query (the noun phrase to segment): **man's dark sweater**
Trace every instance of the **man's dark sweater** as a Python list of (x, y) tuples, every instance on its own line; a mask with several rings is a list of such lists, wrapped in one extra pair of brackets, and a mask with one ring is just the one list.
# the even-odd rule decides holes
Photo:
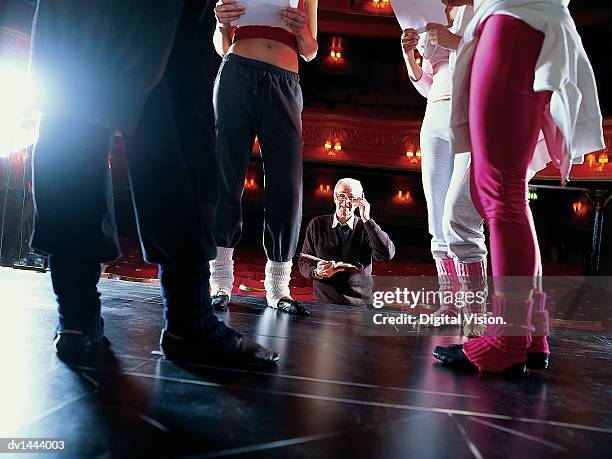
[(395, 253), (395, 247), (387, 234), (371, 219), (364, 224), (360, 217), (355, 217), (354, 230), (345, 224), (332, 228), (334, 214), (313, 218), (307, 227), (302, 252), (329, 261), (341, 261), (357, 265), (361, 264), (364, 268), (363, 272), (347, 271), (340, 272), (331, 277), (320, 280), (313, 275), (318, 262), (302, 257), (298, 260), (301, 275), (314, 280), (314, 299), (319, 302), (326, 303), (356, 305), (365, 305), (371, 302), (373, 281), (372, 276), (372, 260), (385, 261), (392, 259)]

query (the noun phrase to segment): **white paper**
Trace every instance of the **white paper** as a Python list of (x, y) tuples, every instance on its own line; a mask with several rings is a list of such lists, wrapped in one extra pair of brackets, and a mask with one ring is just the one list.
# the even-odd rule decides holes
[(278, 27), (288, 29), (287, 25), (281, 20), (281, 9), (288, 7), (298, 8), (299, 0), (240, 0), (237, 2), (245, 7), (245, 13), (237, 20), (232, 22), (232, 25), (244, 26), (251, 25)]
[(425, 31), (425, 26), (429, 23), (435, 23), (445, 25), (449, 22), (445, 12), (445, 8), (443, 4), (440, 0), (391, 0), (391, 4), (396, 17), (403, 31), (404, 30), (410, 28), (416, 29), (419, 34)]

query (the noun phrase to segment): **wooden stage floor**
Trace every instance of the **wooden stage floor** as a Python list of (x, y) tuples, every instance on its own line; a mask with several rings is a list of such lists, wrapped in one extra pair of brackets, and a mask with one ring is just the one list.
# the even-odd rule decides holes
[(156, 285), (108, 280), (100, 281), (107, 335), (113, 345), (117, 365), (70, 367), (58, 360), (51, 347), (56, 312), (49, 275), (0, 268), (0, 310), (3, 318), (0, 339), (0, 354), (3, 368), (0, 380), (0, 438), (58, 437), (66, 440), (66, 453), (42, 457), (110, 458), (115, 457), (406, 458), (481, 458), (608, 457), (612, 448), (612, 338), (610, 334), (554, 329), (550, 340), (553, 353), (549, 370), (529, 373), (522, 381), (507, 381), (495, 375), (457, 374), (437, 364), (431, 353), (435, 345), (457, 341), (447, 336), (374, 337), (364, 335), (360, 310), (312, 303), (310, 318), (287, 317), (263, 306), (261, 298), (239, 297), (222, 319), (282, 354), (276, 369), (239, 369), (199, 365), (176, 365), (151, 352), (156, 349), (161, 325), (160, 300)]

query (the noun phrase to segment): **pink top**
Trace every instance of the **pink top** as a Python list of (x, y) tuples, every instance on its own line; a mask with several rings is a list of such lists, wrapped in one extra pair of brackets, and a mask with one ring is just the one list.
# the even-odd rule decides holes
[(438, 46), (432, 56), (428, 59), (423, 59), (422, 69), (423, 73), (421, 78), (417, 81), (411, 80), (418, 92), (428, 99), (428, 104), (442, 100), (450, 100), (452, 76), (449, 66), (449, 52), (448, 50)]

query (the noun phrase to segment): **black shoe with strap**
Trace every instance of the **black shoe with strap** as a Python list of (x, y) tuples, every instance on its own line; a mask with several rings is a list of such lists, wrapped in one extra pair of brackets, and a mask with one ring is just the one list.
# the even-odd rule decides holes
[[(434, 357), (441, 361), (444, 364), (450, 367), (455, 368), (461, 371), (473, 372), (475, 373), (479, 371), (478, 367), (472, 362), (468, 358), (464, 352), (462, 344), (455, 344), (447, 347), (441, 346), (436, 346), (433, 353)], [(500, 372), (500, 375), (509, 379), (515, 379), (523, 377), (526, 367), (526, 363), (517, 363), (507, 368)]]
[(272, 365), (279, 360), (279, 354), (259, 344), (252, 339), (237, 333), (229, 343), (202, 336), (183, 338), (162, 330), (160, 341), (160, 349), (166, 358), (173, 361), (189, 363), (214, 363), (234, 365), (239, 364), (249, 364)]
[(528, 353), (527, 368), (531, 369), (542, 370), (547, 368), (549, 364), (549, 354), (545, 353)]
[(228, 308), (230, 301), (229, 295), (221, 294), (210, 297), (212, 298), (211, 299), (211, 303), (214, 310), (219, 312), (223, 312), (228, 310)]
[(277, 309), (285, 313), (297, 315), (302, 316), (309, 316), (310, 312), (297, 301), (293, 299), (289, 298), (282, 298), (277, 304)]

